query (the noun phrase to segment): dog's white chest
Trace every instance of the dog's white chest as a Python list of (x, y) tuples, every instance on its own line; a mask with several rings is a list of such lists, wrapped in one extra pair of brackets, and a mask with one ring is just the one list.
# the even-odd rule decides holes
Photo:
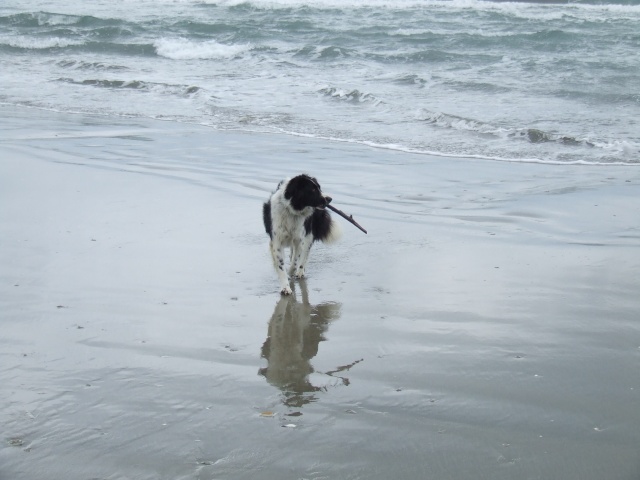
[(284, 214), (279, 216), (277, 221), (274, 225), (274, 233), (285, 243), (290, 243), (293, 238), (302, 238), (304, 235), (304, 217), (297, 215), (295, 216), (287, 214), (287, 212), (283, 212)]
[[(303, 211), (297, 214), (292, 213), (286, 203), (282, 201), (278, 201), (273, 204), (274, 211), (272, 216), (273, 222), (273, 233), (284, 245), (290, 245), (294, 238), (299, 239), (305, 236), (304, 227), (304, 222), (308, 215), (305, 215), (306, 211)], [(314, 211), (310, 209), (309, 215)]]

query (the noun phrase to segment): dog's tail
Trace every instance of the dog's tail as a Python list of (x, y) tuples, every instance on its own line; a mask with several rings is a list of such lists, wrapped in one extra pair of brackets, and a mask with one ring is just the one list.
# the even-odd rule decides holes
[(328, 211), (326, 210), (315, 210), (313, 214), (309, 217), (305, 223), (305, 228), (307, 232), (311, 231), (314, 241), (321, 241), (324, 243), (333, 243), (340, 239), (342, 235), (342, 231), (340, 225), (332, 219)]
[(331, 244), (337, 242), (342, 236), (342, 231), (341, 227), (339, 223), (330, 218), (330, 223), (329, 230), (325, 238), (320, 239), (324, 243)]

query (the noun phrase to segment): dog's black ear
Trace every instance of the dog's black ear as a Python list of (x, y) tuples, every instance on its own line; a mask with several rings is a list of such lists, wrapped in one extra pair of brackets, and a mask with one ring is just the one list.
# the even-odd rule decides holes
[(285, 187), (284, 195), (285, 199), (289, 200), (292, 198), (296, 191), (299, 191), (304, 180), (303, 175), (300, 175), (293, 178), (288, 181)]
[(308, 175), (303, 175), (320, 191), (321, 191), (321, 187), (319, 183), (316, 178)]

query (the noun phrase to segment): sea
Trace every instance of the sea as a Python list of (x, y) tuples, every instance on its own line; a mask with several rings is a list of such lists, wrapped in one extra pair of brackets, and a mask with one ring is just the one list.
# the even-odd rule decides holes
[(597, 165), (605, 164), (640, 165), (640, 0), (517, 1), (445, 0), (98, 0), (91, 1), (3, 0), (0, 4), (0, 105), (114, 117), (141, 117), (203, 125), (213, 129), (271, 133), (316, 138), (443, 157), (558, 164)]

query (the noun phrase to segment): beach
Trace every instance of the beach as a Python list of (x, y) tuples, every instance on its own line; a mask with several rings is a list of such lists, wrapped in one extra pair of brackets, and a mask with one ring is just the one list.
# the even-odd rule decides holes
[[(51, 112), (33, 108), (0, 107), (0, 283), (1, 336), (0, 397), (0, 478), (5, 479), (553, 479), (631, 479), (640, 477), (640, 373), (640, 224), (640, 171), (637, 166), (520, 163), (430, 156), (302, 136), (220, 131), (205, 126), (148, 119)], [(292, 298), (280, 296), (261, 216), (261, 206), (280, 180), (301, 172), (315, 175), (332, 201), (369, 231), (366, 235), (338, 217), (344, 236), (338, 244), (313, 246), (306, 281), (295, 282)]]

